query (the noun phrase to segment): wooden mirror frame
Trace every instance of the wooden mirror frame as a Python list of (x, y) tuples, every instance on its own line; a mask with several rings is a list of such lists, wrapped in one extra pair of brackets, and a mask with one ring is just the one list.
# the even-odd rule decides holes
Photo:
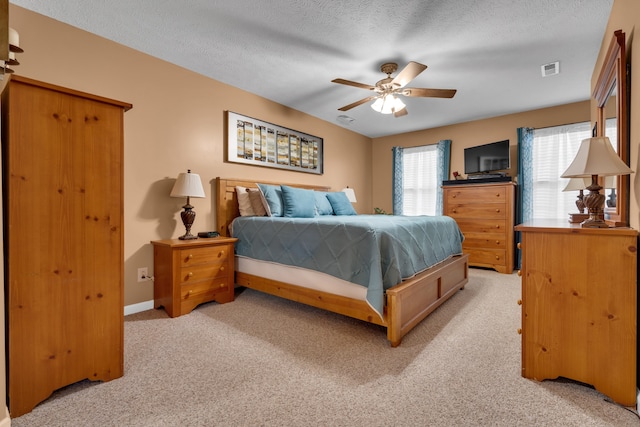
[[(593, 93), (593, 97), (597, 103), (597, 119), (596, 128), (597, 136), (605, 136), (605, 124), (606, 120), (605, 109), (612, 89), (616, 86), (617, 152), (622, 161), (629, 166), (630, 149), (628, 135), (628, 110), (625, 33), (618, 29), (614, 34), (601, 68)], [(617, 202), (615, 208), (605, 209), (605, 219), (611, 226), (629, 226), (629, 199), (630, 179), (629, 175), (617, 176)]]

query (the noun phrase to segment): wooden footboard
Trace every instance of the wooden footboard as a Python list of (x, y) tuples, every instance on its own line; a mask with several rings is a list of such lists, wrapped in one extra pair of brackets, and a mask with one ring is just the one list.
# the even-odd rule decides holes
[(386, 291), (387, 311), (386, 315), (387, 327), (387, 337), (393, 347), (399, 345), (403, 336), (460, 289), (464, 288), (468, 280), (468, 254), (453, 257), (400, 284)]
[(453, 257), (410, 279), (386, 291), (387, 302), (383, 319), (364, 301), (336, 295), (240, 272), (236, 272), (236, 283), (242, 286), (344, 315), (387, 327), (387, 337), (393, 348), (401, 343), (402, 337), (457, 291), (465, 286), (468, 281), (468, 254)]

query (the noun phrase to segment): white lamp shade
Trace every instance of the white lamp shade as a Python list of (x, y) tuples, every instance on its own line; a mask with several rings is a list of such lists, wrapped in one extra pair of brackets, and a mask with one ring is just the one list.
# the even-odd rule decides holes
[(398, 98), (391, 94), (388, 94), (381, 97), (377, 98), (371, 106), (372, 109), (383, 114), (391, 114), (399, 111), (405, 108), (405, 104)]
[(614, 150), (608, 137), (595, 137), (585, 139), (582, 141), (577, 154), (573, 161), (561, 176), (562, 178), (589, 177), (593, 175), (605, 176), (614, 175), (626, 175), (634, 172), (619, 158)]
[(346, 187), (347, 188), (343, 188), (341, 191), (345, 193), (348, 199), (351, 203), (356, 203), (357, 201), (356, 197), (355, 192), (352, 188)]
[(617, 176), (606, 176), (604, 180), (604, 183), (603, 188), (608, 189), (613, 189), (617, 187), (617, 180), (618, 182)]
[(191, 173), (190, 170), (186, 173), (180, 173), (172, 189), (170, 196), (173, 197), (187, 197), (204, 198), (205, 195), (199, 174)]
[(591, 180), (588, 180), (584, 178), (571, 178), (564, 189), (561, 191), (565, 192), (572, 191), (583, 190), (588, 187), (591, 183)]

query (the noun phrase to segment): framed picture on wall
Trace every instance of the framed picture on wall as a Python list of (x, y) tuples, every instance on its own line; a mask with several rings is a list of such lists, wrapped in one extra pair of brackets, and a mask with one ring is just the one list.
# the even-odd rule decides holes
[(228, 111), (227, 116), (228, 133), (227, 138), (227, 160), (230, 162), (282, 169), (308, 173), (323, 174), (323, 142), (322, 138)]

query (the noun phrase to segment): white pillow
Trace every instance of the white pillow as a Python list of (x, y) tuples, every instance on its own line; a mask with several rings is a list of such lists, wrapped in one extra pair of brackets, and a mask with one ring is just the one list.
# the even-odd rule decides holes
[(256, 214), (252, 206), (247, 188), (240, 186), (236, 186), (236, 190), (238, 202), (239, 210), (241, 216), (255, 216)]

